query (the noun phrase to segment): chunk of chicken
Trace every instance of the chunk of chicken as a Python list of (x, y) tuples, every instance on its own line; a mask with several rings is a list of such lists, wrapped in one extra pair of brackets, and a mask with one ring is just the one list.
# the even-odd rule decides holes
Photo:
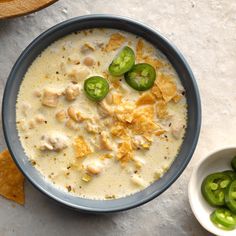
[(34, 96), (39, 98), (40, 97), (42, 96), (41, 91), (39, 89), (35, 89), (37, 90), (34, 90), (33, 94)]
[(71, 80), (72, 81), (76, 83), (77, 83), (82, 80), (83, 80), (88, 77), (89, 73), (90, 75), (90, 69), (89, 71), (88, 67), (80, 65), (74, 65), (70, 66), (66, 71), (67, 71), (67, 74)]
[(101, 132), (100, 139), (100, 148), (103, 150), (109, 150), (109, 151), (113, 150), (111, 141), (110, 140), (107, 132), (106, 131), (102, 131), (104, 132)]
[(131, 181), (135, 184), (139, 186), (144, 187), (146, 185), (144, 180), (139, 176), (136, 174), (135, 174), (131, 176)]
[(113, 114), (114, 110), (114, 108), (113, 108), (107, 104), (107, 103), (104, 99), (103, 101), (99, 103), (97, 107), (99, 115), (103, 118), (105, 118)]
[(39, 149), (42, 151), (47, 150), (54, 151), (58, 152), (68, 147), (69, 143), (69, 138), (65, 135), (61, 133), (53, 133), (51, 134), (43, 135), (41, 138), (41, 143), (40, 141)]
[(99, 126), (97, 121), (93, 118), (94, 119), (89, 119), (85, 121), (85, 128), (89, 133), (93, 133), (95, 134), (100, 132), (100, 126)]
[(46, 118), (41, 114), (37, 114), (35, 117), (35, 121), (39, 124), (41, 124), (45, 122), (46, 120)]
[(59, 101), (59, 93), (49, 89), (45, 89), (43, 94), (42, 103), (44, 106), (51, 107), (53, 108), (57, 106)]
[(76, 98), (79, 94), (80, 93), (80, 89), (78, 85), (76, 84), (71, 84), (73, 85), (69, 85), (65, 90), (65, 97), (68, 101), (72, 101), (76, 99)]
[(184, 128), (183, 122), (180, 120), (174, 120), (172, 123), (171, 129), (171, 133), (175, 139), (180, 139), (182, 135)]
[(27, 116), (31, 108), (31, 105), (27, 102), (22, 102), (21, 109), (21, 111), (24, 116)]
[(92, 160), (94, 161), (91, 161), (85, 166), (85, 170), (89, 173), (94, 175), (98, 175), (97, 174), (101, 173), (103, 167), (103, 163), (102, 165), (101, 161), (97, 160)]
[(55, 115), (56, 119), (60, 122), (62, 122), (68, 117), (66, 111), (65, 110), (62, 110), (58, 111)]

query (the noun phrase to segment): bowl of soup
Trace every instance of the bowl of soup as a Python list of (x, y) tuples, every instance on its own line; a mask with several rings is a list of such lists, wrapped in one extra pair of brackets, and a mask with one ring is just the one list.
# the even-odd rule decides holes
[(145, 203), (158, 196), (170, 186), (184, 170), (191, 158), (198, 140), (201, 120), (201, 108), (197, 85), (190, 68), (180, 52), (165, 38), (155, 30), (134, 20), (118, 16), (106, 15), (90, 15), (70, 19), (51, 28), (36, 38), (23, 52), (15, 64), (10, 74), (5, 88), (2, 111), (4, 135), (9, 149), (16, 163), (27, 178), (34, 186), (49, 197), (66, 206), (77, 210), (89, 212), (112, 212), (130, 209)]

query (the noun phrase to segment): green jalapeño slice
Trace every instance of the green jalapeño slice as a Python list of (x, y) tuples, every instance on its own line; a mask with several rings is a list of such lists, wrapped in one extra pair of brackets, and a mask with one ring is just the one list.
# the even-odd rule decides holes
[(145, 63), (139, 63), (141, 64), (137, 64), (132, 67), (131, 70), (126, 73), (125, 74), (125, 79), (129, 86), (130, 86), (134, 89), (140, 91), (144, 91), (150, 89), (153, 85), (156, 78), (156, 72), (154, 68), (149, 64)]
[(211, 221), (218, 227), (224, 230), (231, 230), (235, 229), (236, 225), (236, 215), (231, 212), (230, 210), (223, 208), (219, 208), (215, 210), (210, 216)]
[(232, 212), (236, 213), (236, 180), (232, 181), (234, 182), (231, 182), (229, 186), (227, 187), (225, 197), (225, 202), (228, 207)]
[(109, 90), (109, 85), (107, 81), (103, 78), (99, 76), (94, 76), (85, 80), (84, 85), (84, 90), (88, 98), (94, 101), (100, 101), (108, 94)]
[(110, 74), (113, 76), (121, 76), (132, 68), (135, 62), (135, 56), (134, 52), (130, 47), (126, 46), (118, 53), (118, 54), (115, 58), (110, 65), (108, 69)]
[(223, 206), (225, 203), (225, 191), (227, 187), (231, 182), (232, 181), (231, 177), (223, 173), (214, 173), (209, 175), (204, 179), (204, 180), (201, 186), (202, 195), (209, 204), (213, 206)]

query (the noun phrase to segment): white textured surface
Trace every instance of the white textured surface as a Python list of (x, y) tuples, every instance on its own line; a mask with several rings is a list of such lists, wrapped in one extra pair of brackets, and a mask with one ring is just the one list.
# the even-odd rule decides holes
[[(105, 0), (63, 0), (35, 14), (11, 20), (0, 22), (0, 92), (2, 96), (5, 82), (12, 66), (23, 49), (39, 34), (53, 25), (71, 17), (94, 13), (113, 13), (132, 17), (156, 28), (176, 44), (185, 56), (193, 70), (199, 86), (202, 100), (203, 112), (203, 124), (199, 143), (191, 163), (174, 185), (158, 198), (143, 206), (126, 212), (107, 215), (88, 215), (74, 212), (63, 208), (48, 199), (36, 190), (28, 183), (26, 183), (26, 204), (23, 208), (0, 197), (0, 235), (110, 235), (129, 235), (182, 236), (205, 236), (210, 234), (203, 229), (196, 220), (191, 212), (187, 197), (187, 184), (194, 164), (208, 153), (223, 146), (235, 145), (236, 135), (236, 54), (236, 1), (232, 0), (153, 0), (121, 0), (117, 1)], [(0, 136), (0, 147), (5, 147), (3, 136), (1, 131)]]

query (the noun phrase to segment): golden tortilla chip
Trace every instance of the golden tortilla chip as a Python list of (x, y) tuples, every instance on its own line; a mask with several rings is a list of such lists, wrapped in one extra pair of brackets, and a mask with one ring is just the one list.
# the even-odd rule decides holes
[(182, 99), (183, 95), (179, 93), (178, 93), (171, 99), (176, 103), (177, 103)]
[(88, 144), (87, 143), (82, 136), (80, 136), (75, 139), (75, 141), (74, 146), (76, 154), (76, 157), (81, 158), (88, 155), (92, 153), (92, 151)]
[(147, 92), (145, 93), (143, 93), (136, 102), (136, 105), (139, 106), (143, 105), (154, 104), (155, 102), (155, 97), (151, 94), (153, 93)]
[(159, 69), (165, 66), (165, 63), (160, 60), (149, 56), (145, 56), (143, 59), (144, 62), (149, 64), (153, 66), (155, 69)]
[(131, 123), (133, 119), (133, 115), (135, 107), (134, 103), (130, 102), (126, 102), (118, 106), (117, 107), (114, 112), (115, 115), (118, 120), (125, 123), (128, 122), (126, 123)]
[(152, 106), (148, 106), (141, 109), (136, 109), (134, 113), (134, 117), (133, 118), (132, 123), (129, 128), (132, 129), (133, 132), (137, 134), (153, 133), (157, 128), (157, 126), (153, 120), (154, 114), (154, 107)]
[(138, 62), (142, 61), (143, 57), (143, 49), (144, 45), (142, 40), (140, 39), (139, 39), (136, 46), (136, 59)]
[(159, 88), (156, 83), (157, 80), (156, 80), (154, 85), (151, 90), (152, 94), (154, 94), (155, 95), (157, 99), (162, 99), (162, 94)]
[(115, 94), (112, 94), (112, 101), (114, 105), (120, 105), (122, 101), (122, 95), (117, 93), (113, 93)]
[(123, 141), (124, 142), (118, 144), (118, 148), (117, 159), (120, 161), (122, 165), (124, 165), (128, 162), (133, 159), (133, 152), (132, 145), (130, 140), (127, 140)]
[(157, 109), (157, 114), (158, 118), (163, 119), (167, 117), (168, 116), (167, 105), (165, 101), (161, 100), (159, 101), (158, 102), (156, 107)]
[(162, 74), (164, 73), (159, 73), (158, 76), (157, 80), (157, 84), (160, 90), (165, 101), (165, 102), (169, 102), (176, 94), (177, 92), (177, 88), (170, 75)]
[(105, 47), (105, 51), (109, 52), (117, 49), (126, 41), (126, 38), (122, 35), (118, 33), (113, 33), (115, 34), (112, 34), (107, 45)]
[(140, 107), (139, 108), (135, 110), (134, 114), (134, 118), (136, 118), (140, 116), (143, 116), (147, 118), (147, 119), (151, 119), (151, 121), (154, 117), (154, 106), (152, 105), (148, 105), (150, 106)]
[(112, 128), (111, 129), (111, 134), (116, 137), (124, 138), (128, 136), (128, 134), (127, 130), (124, 125), (124, 124), (120, 122), (116, 122)]
[(4, 151), (0, 153), (0, 195), (1, 195), (6, 198), (14, 201), (18, 203), (19, 204), (24, 205), (25, 201), (24, 186), (24, 177), (15, 164), (8, 150), (4, 150)]

